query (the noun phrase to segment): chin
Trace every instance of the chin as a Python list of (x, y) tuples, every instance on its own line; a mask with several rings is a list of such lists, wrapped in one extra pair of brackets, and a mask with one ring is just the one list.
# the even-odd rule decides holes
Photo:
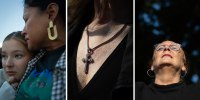
[(165, 66), (170, 66), (175, 65), (173, 63), (169, 62), (162, 62), (164, 63), (160, 63), (159, 65), (164, 67)]
[(173, 63), (171, 59), (164, 59), (159, 63)]
[(173, 63), (171, 61), (167, 60), (163, 61), (160, 63)]

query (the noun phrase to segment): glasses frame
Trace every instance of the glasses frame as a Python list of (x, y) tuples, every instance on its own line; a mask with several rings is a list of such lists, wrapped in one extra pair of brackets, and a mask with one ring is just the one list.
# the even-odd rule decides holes
[[(173, 43), (169, 45), (165, 45), (160, 43), (161, 44), (158, 44), (154, 45), (154, 51), (158, 52), (166, 50), (167, 47), (170, 51), (180, 52), (181, 48), (182, 48), (181, 44), (175, 43)], [(160, 50), (161, 46), (163, 46), (163, 49), (161, 49)], [(175, 50), (174, 48), (175, 46)], [(159, 48), (159, 47), (160, 47), (160, 48)]]

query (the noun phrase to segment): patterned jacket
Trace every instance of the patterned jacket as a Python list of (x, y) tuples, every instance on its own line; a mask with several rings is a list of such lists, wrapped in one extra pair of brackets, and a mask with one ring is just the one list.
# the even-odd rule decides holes
[[(61, 56), (58, 60), (55, 66), (55, 68), (53, 72), (53, 84), (51, 96), (51, 100), (65, 100), (66, 98), (66, 92), (65, 94), (66, 90), (65, 88), (66, 84), (65, 86), (66, 78), (66, 52), (63, 52)], [(20, 87), (22, 83), (29, 75), (34, 68), (36, 63), (45, 55), (46, 51), (44, 50), (40, 50), (40, 51), (30, 62), (29, 60), (28, 66), (24, 75), (17, 89), (17, 93), (18, 92)]]

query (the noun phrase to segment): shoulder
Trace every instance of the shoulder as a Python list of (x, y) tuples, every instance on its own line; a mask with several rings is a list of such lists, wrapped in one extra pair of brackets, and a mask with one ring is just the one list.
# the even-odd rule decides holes
[(194, 84), (186, 85), (186, 88), (189, 90), (195, 90), (200, 91), (200, 83), (196, 83), (198, 84)]
[(66, 58), (66, 52), (64, 51), (61, 55), (57, 62), (56, 67), (65, 68), (66, 60), (65, 62)]
[(1, 87), (0, 90), (0, 100), (14, 100), (15, 96), (15, 91), (11, 85), (6, 81), (5, 81)]
[(149, 89), (148, 85), (143, 82), (136, 82), (135, 85), (135, 96), (136, 100), (141, 100), (144, 96), (145, 95), (147, 94), (145, 93), (150, 93), (149, 90)]
[(135, 90), (137, 91), (141, 91), (148, 87), (148, 85), (143, 82), (136, 82), (135, 85)]
[(126, 56), (130, 56), (132, 59), (133, 55), (133, 35), (131, 26), (129, 26), (129, 30), (127, 35), (126, 42), (125, 54)]
[(147, 86), (144, 82), (136, 82), (135, 85), (136, 87), (140, 87)]
[[(188, 97), (192, 100), (199, 100), (200, 96), (200, 83), (195, 84), (185, 85), (184, 90), (183, 88), (184, 93), (187, 94)], [(186, 95), (185, 95), (185, 96), (186, 96)]]

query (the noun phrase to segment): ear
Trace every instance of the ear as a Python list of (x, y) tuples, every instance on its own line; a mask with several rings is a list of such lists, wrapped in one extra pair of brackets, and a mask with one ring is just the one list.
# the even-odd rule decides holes
[(53, 21), (54, 21), (58, 14), (59, 8), (58, 4), (54, 3), (50, 3), (47, 7), (47, 10), (46, 8), (48, 15), (49, 13), (49, 19)]

